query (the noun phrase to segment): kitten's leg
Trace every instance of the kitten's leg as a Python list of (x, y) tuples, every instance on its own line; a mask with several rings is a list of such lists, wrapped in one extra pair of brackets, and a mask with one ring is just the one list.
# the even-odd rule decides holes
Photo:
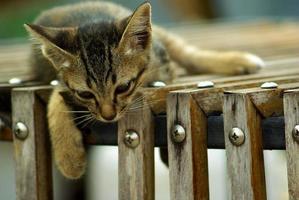
[(153, 26), (154, 33), (154, 37), (157, 37), (164, 45), (168, 53), (172, 59), (187, 69), (189, 73), (212, 73), (235, 74), (242, 74), (253, 73), (259, 70), (264, 64), (262, 60), (258, 57), (252, 54), (244, 52), (232, 52), (230, 51), (226, 52), (222, 52), (203, 50), (197, 48), (193, 46), (188, 44), (179, 37), (164, 30), (159, 27)]
[(86, 163), (85, 150), (83, 145), (81, 132), (76, 127), (71, 114), (68, 107), (59, 93), (59, 89), (55, 89), (50, 99), (48, 106), (48, 118), (50, 134), (52, 145), (53, 152), (55, 161), (58, 168), (64, 176), (72, 179), (76, 179), (81, 177), (85, 171)]

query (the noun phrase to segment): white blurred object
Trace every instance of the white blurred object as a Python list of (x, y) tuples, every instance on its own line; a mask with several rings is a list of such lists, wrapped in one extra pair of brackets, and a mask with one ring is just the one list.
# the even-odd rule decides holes
[[(100, 146), (94, 147), (94, 146), (90, 148), (88, 169), (86, 185), (87, 196), (87, 200), (96, 200), (101, 199), (118, 200), (118, 151), (117, 147)], [(281, 200), (288, 199), (287, 182), (287, 173), (285, 155), (285, 151), (264, 151), (267, 191), (267, 200)], [(226, 154), (225, 150), (208, 150), (209, 174), (210, 200), (228, 200), (227, 196), (227, 183), (226, 160)], [(159, 151), (156, 147), (155, 152), (155, 200), (170, 200), (168, 170), (160, 159)]]

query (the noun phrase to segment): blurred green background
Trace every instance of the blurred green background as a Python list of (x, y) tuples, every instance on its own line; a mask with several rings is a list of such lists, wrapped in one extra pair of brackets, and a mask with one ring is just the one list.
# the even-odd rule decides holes
[[(289, 17), (293, 17), (297, 18), (299, 15), (299, 0), (241, 0), (243, 1), (237, 0), (151, 0), (153, 8), (153, 21), (162, 24), (180, 21), (186, 21), (204, 19), (245, 19), (243, 18), (249, 19), (261, 17), (282, 18)], [(73, 3), (79, 1), (73, 0), (22, 0), (0, 0), (0, 39), (13, 38), (17, 38), (26, 36), (26, 33), (22, 25), (25, 23), (32, 22), (34, 19), (42, 10), (58, 5)], [(116, 0), (112, 1), (133, 9), (144, 1), (142, 0)]]

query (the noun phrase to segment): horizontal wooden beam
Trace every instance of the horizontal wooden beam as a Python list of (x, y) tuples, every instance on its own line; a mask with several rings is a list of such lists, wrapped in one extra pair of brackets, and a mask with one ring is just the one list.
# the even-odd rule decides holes
[[(190, 83), (186, 84), (175, 84), (168, 86), (164, 88), (156, 89), (145, 89), (144, 93), (149, 103), (150, 102), (154, 102), (150, 105), (153, 112), (157, 114), (165, 112), (166, 108), (166, 98), (167, 94), (171, 91), (180, 90), (185, 90), (189, 88), (190, 92), (193, 90), (194, 92), (193, 98), (198, 102), (205, 113), (208, 114), (215, 112), (222, 112), (223, 92), (227, 90), (245, 89), (259, 87), (262, 83), (267, 82), (276, 82), (280, 84), (292, 84), (297, 82), (299, 76), (297, 71), (295, 74), (280, 76), (269, 77), (265, 75), (265, 77), (253, 78), (254, 79), (249, 78), (247, 81), (247, 75), (239, 79), (235, 79), (232, 76), (231, 79), (227, 78), (210, 80), (215, 83), (215, 87), (202, 89), (197, 89), (196, 84), (199, 81), (204, 81), (205, 79)], [(287, 87), (288, 85), (284, 86)], [(292, 87), (292, 85), (289, 86)]]
[[(285, 149), (284, 124), (284, 117), (270, 117), (262, 120), (262, 124), (263, 144), (264, 149)], [(97, 123), (93, 125), (91, 133), (86, 135), (84, 139), (86, 144), (95, 145), (117, 145), (117, 124), (109, 124)], [(222, 115), (218, 116), (212, 116), (208, 117), (208, 148), (213, 149), (224, 149), (224, 138), (223, 123), (223, 119)], [(166, 120), (166, 116), (163, 115), (155, 117), (155, 147), (167, 147), (167, 136), (166, 129), (167, 131)]]

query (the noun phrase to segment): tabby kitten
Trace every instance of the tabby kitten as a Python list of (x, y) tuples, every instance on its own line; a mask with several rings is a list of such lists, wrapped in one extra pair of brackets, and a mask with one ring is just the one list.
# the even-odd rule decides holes
[(76, 123), (78, 119), (74, 118), (74, 113), (83, 113), (80, 120), (87, 122), (90, 118), (105, 122), (110, 122), (118, 120), (134, 101), (137, 97), (139, 88), (154, 80), (161, 80), (170, 83), (175, 76), (175, 69), (179, 66), (184, 68), (190, 73), (210, 73), (239, 74), (256, 72), (263, 64), (262, 60), (252, 54), (237, 52), (220, 52), (201, 50), (184, 43), (182, 39), (169, 33), (158, 27), (151, 25), (151, 7), (149, 3), (145, 3), (140, 6), (132, 13), (127, 9), (115, 4), (106, 2), (85, 2), (66, 6), (58, 7), (44, 12), (35, 20), (34, 24), (25, 24), (25, 27), (35, 41), (33, 45), (31, 59), (33, 72), (38, 80), (48, 83), (54, 79), (59, 78), (61, 84), (54, 89), (48, 105), (48, 120), (54, 158), (59, 169), (64, 176), (73, 179), (81, 177), (86, 167), (86, 157), (82, 139), (81, 129)]

